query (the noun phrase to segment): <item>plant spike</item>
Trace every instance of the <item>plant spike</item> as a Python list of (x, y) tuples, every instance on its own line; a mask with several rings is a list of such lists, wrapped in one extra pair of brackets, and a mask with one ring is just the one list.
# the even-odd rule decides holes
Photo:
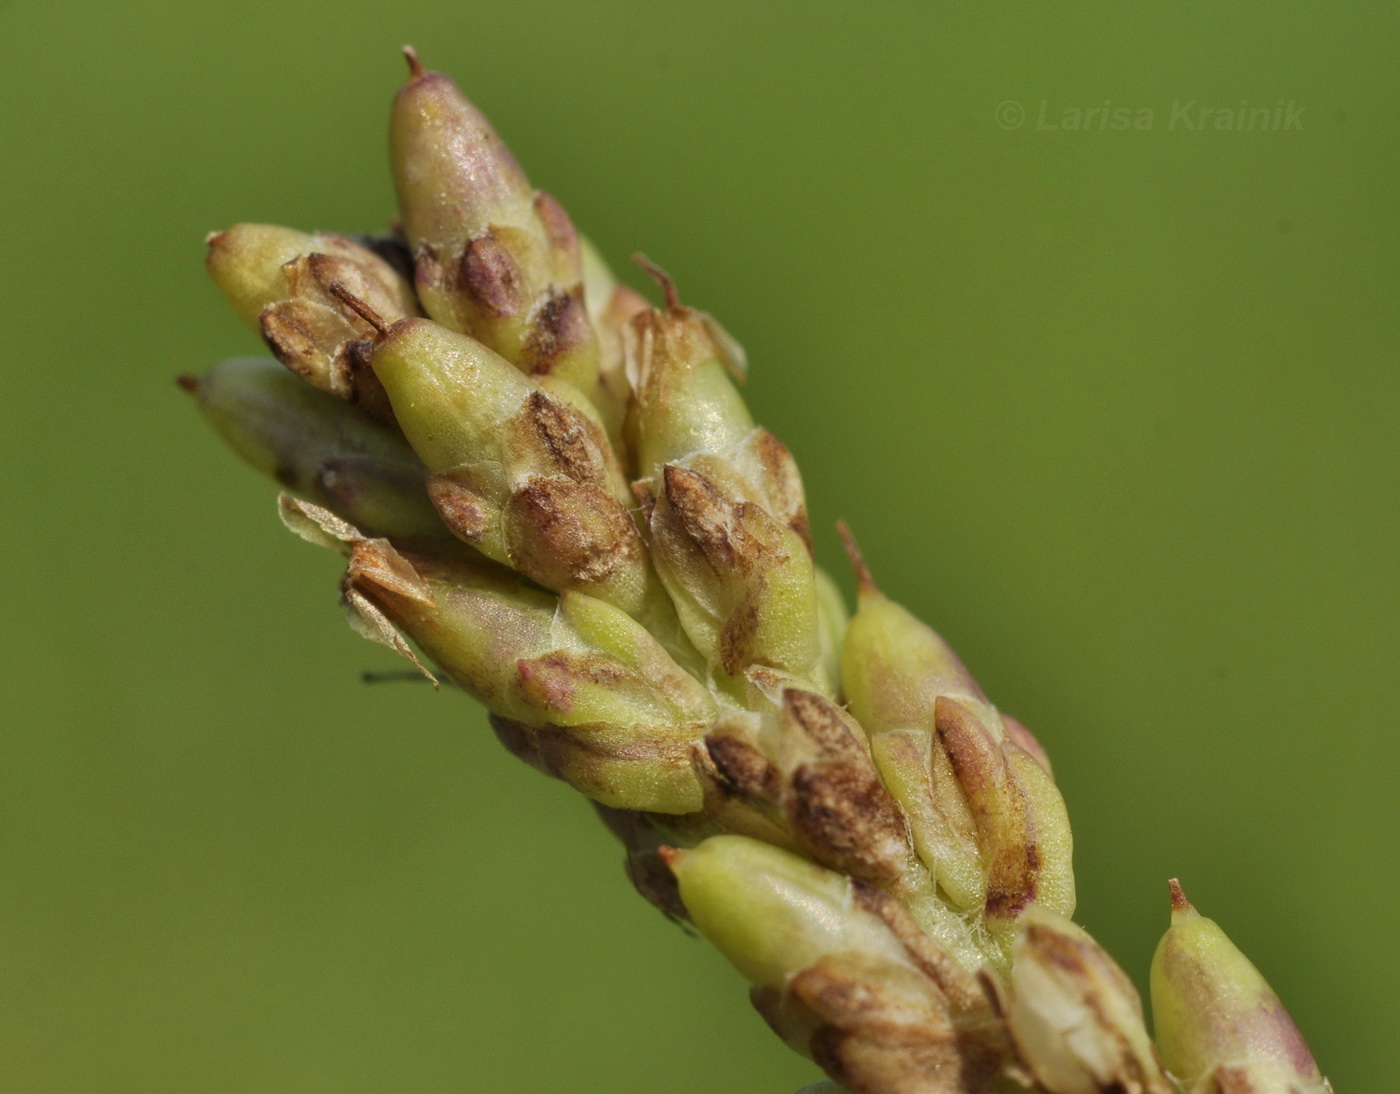
[(339, 594), (356, 631), (397, 651), (433, 681), (439, 672), (486, 707), (497, 736), (514, 755), (585, 793), (625, 848), (627, 877), (667, 917), (692, 923), (751, 981), (753, 1003), (777, 1033), (833, 1076), (805, 1094), (1323, 1094), (1329, 1089), (1287, 1014), (1257, 972), (1174, 888), (1173, 922), (1152, 966), (1158, 1047), (1149, 1041), (1137, 995), (1116, 963), (1070, 919), (1076, 905), (1069, 820), (1045, 750), (1023, 725), (998, 711), (942, 637), (878, 589), (849, 529), (839, 526), (860, 585), (855, 615), (813, 558), (804, 486), (793, 454), (755, 421), (740, 392), (748, 358), (714, 317), (684, 304), (671, 277), (638, 255), (665, 298), (656, 308), (618, 281), (553, 198), (535, 188), (489, 123), (446, 76), (426, 71), (409, 48), (410, 78), (392, 104), (390, 146), (402, 231), (356, 239), (246, 223), (210, 237), (209, 271), (232, 305), (284, 364), (240, 358), (180, 381), (218, 433), (252, 466), (286, 486), (279, 512), (291, 531), (346, 558)]

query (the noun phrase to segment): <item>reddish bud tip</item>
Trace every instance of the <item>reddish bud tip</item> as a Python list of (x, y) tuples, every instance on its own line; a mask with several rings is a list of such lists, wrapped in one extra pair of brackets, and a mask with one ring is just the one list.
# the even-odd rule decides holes
[(664, 292), (668, 311), (674, 313), (682, 308), (674, 280), (662, 269), (641, 252), (633, 254), (633, 261), (660, 285)]
[(668, 845), (662, 845), (657, 848), (656, 853), (669, 870), (673, 871), (681, 856), (682, 852), (676, 848)]
[(868, 595), (879, 592), (857, 542), (848, 524), (842, 519), (836, 526), (848, 558), (857, 577), (860, 593)]
[(1193, 918), (1198, 914), (1182, 889), (1178, 879), (1174, 878), (1169, 880), (1169, 886), (1171, 901), (1171, 910), (1173, 922), (1177, 922), (1186, 918)]
[(405, 45), (402, 50), (409, 67), (411, 79), (421, 79), (426, 73), (426, 72), (416, 51), (412, 45)]
[(190, 374), (180, 374), (175, 377), (175, 383), (184, 391), (193, 396), (197, 396), (199, 392), (200, 382), (199, 378)]

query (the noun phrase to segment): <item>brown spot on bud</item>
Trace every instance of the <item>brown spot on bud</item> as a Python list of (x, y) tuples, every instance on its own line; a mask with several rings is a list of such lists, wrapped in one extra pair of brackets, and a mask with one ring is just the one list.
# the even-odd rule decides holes
[(631, 682), (632, 676), (615, 661), (602, 655), (587, 653), (578, 654), (557, 651), (537, 658), (522, 659), (517, 662), (517, 675), (526, 696), (537, 706), (557, 714), (566, 713), (573, 709), (576, 691), (581, 684), (608, 688)]
[(793, 772), (786, 814), (797, 835), (820, 862), (853, 876), (888, 885), (901, 877), (910, 854), (902, 817), (893, 801), (874, 773), (852, 764), (802, 765)]
[(463, 288), (488, 314), (499, 319), (511, 317), (520, 311), (525, 301), (524, 278), (518, 264), (508, 248), (490, 231), (469, 241), (463, 251), (460, 262), (461, 277)]
[(259, 316), (260, 330), (265, 343), (277, 359), (313, 386), (344, 397), (348, 390), (331, 371), (328, 358), (320, 346), (320, 333), (317, 328), (325, 310), (303, 300), (289, 300), (270, 305)]
[(803, 541), (810, 553), (812, 549), (810, 521), (806, 510), (804, 489), (797, 464), (787, 447), (773, 434), (760, 427), (754, 431), (748, 443), (756, 457), (761, 472), (764, 488), (774, 516), (789, 526)]
[(792, 995), (813, 1012), (820, 1023), (809, 1044), (814, 1058), (831, 1076), (854, 1091), (883, 1094), (984, 1094), (994, 1089), (993, 1078), (980, 1054), (970, 1059), (962, 1055), (959, 1032), (947, 1014), (947, 1003), (934, 984), (915, 970), (854, 952), (828, 955), (793, 977), (788, 988)]
[(796, 688), (786, 688), (782, 695), (784, 717), (791, 726), (799, 730), (817, 746), (825, 759), (846, 762), (862, 762), (868, 759), (866, 748), (857, 736), (859, 730), (840, 707), (819, 694)]
[(758, 748), (734, 737), (711, 734), (705, 738), (704, 745), (719, 777), (719, 785), (728, 792), (747, 798), (768, 802), (776, 801), (781, 789), (779, 773)]
[(986, 914), (992, 918), (1013, 919), (1036, 898), (1040, 860), (1025, 794), (1008, 768), (999, 744), (984, 727), (977, 711), (964, 703), (941, 695), (935, 702), (935, 723), (939, 740), (964, 791), (978, 829), (979, 844), (989, 869)]
[(626, 874), (636, 890), (640, 895), (674, 922), (684, 925), (688, 919), (688, 913), (680, 894), (678, 883), (669, 866), (668, 855), (675, 856), (675, 849), (668, 847), (663, 847), (654, 852), (642, 852), (629, 854), (624, 863)]
[(522, 410), (509, 426), (523, 444), (535, 451), (540, 472), (561, 474), (580, 483), (603, 483), (606, 467), (591, 424), (579, 412), (541, 391), (535, 391), (528, 397)]
[(360, 406), (377, 420), (394, 426), (397, 422), (387, 392), (373, 370), (371, 362), (373, 346), (372, 339), (358, 339), (344, 344), (336, 369), (347, 378), (349, 391), (348, 400), (352, 403)]
[(536, 476), (515, 490), (501, 514), (507, 547), (514, 567), (550, 589), (595, 588), (625, 574), (643, 561), (643, 549), (639, 533), (625, 509), (605, 491), (594, 484), (566, 478)]
[(490, 531), (492, 511), (460, 473), (451, 471), (430, 475), (427, 481), (427, 493), (447, 528), (457, 537), (470, 544), (479, 544)]
[(667, 464), (662, 472), (667, 499), (686, 533), (716, 570), (742, 566), (740, 546), (736, 544), (735, 509), (709, 477), (674, 464)]
[[(737, 787), (726, 780), (719, 772), (705, 741), (700, 741), (692, 749), (691, 756), (693, 769), (701, 787), (704, 813), (721, 830), (731, 834), (744, 835), (798, 854), (802, 853), (772, 802), (766, 798), (753, 798), (736, 794)], [(774, 790), (775, 795), (781, 791), (779, 787)]]
[(566, 359), (582, 350), (595, 336), (581, 297), (581, 288), (577, 287), (570, 291), (553, 290), (533, 315), (533, 329), (521, 357), (520, 365), (529, 375), (540, 376), (555, 372)]

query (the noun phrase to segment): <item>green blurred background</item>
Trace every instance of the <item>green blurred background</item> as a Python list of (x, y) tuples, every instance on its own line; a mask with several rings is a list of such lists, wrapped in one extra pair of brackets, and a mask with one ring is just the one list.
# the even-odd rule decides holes
[[(582, 801), (501, 753), (469, 701), (416, 686), (362, 687), (356, 673), (392, 660), (349, 634), (335, 604), (336, 560), (296, 542), (276, 524), (273, 492), (223, 450), (170, 378), (256, 346), (202, 275), (203, 234), (242, 219), (345, 231), (383, 226), (393, 214), (382, 139), (406, 40), (486, 107), (538, 183), (557, 194), (620, 269), (642, 247), (748, 345), (755, 412), (802, 460), (826, 563), (842, 571), (831, 522), (852, 522), (883, 585), (942, 629), (1002, 706), (1032, 726), (1051, 750), (1076, 826), (1081, 919), (1143, 983), (1174, 875), (1265, 969), (1341, 1092), (1392, 1089), (1400, 955), (1396, 837), (1400, 811), (1400, 489), (1396, 179), (1400, 172), (1400, 15), (1389, 5), (1182, 4), (1157, 14), (1099, 0), (1053, 5), (641, 3), (14, 3), (0, 4), (4, 373), (0, 788), (0, 1090), (26, 1092), (788, 1092), (813, 1077), (750, 1013), (738, 975), (630, 893), (614, 846)], [(1208, 107), (1295, 105), (1301, 127), (1253, 134), (1168, 127), (1174, 99)], [(1149, 131), (1045, 131), (1036, 121), (1103, 104), (1155, 112)]]

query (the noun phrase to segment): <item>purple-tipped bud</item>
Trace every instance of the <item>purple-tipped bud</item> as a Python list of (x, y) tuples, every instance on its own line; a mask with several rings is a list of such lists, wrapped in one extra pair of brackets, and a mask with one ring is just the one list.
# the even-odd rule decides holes
[(1173, 922), (1156, 949), (1151, 971), (1151, 994), (1157, 1043), (1164, 1065), (1194, 1094), (1331, 1094), (1299, 1029), (1256, 967), (1239, 951), (1215, 922), (1198, 914), (1174, 878), (1171, 882)]

